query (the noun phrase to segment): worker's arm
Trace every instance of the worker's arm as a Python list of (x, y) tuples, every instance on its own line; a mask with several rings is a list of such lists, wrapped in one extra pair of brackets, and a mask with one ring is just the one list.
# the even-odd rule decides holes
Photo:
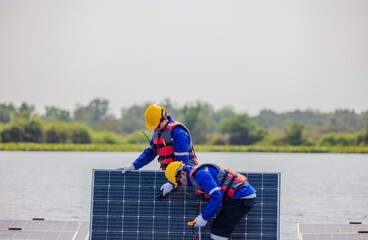
[(188, 165), (189, 159), (189, 143), (190, 141), (189, 136), (185, 130), (180, 127), (176, 127), (173, 129), (172, 136), (174, 147), (174, 152), (176, 161), (181, 161), (187, 165)]
[(140, 155), (132, 164), (136, 170), (137, 170), (150, 163), (157, 155), (157, 151), (154, 149), (153, 148), (153, 141), (151, 138), (150, 143), (150, 144)]
[(201, 187), (205, 193), (207, 193), (210, 197), (210, 199), (207, 204), (205, 209), (202, 212), (202, 216), (204, 220), (209, 221), (210, 221), (212, 217), (216, 214), (219, 209), (221, 205), (222, 199), (222, 193), (221, 188), (210, 172), (205, 170), (206, 169), (201, 169), (196, 173), (195, 178), (197, 182)]

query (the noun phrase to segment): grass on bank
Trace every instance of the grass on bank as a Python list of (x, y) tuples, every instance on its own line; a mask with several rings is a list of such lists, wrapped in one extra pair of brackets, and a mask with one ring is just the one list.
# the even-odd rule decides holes
[[(282, 152), (305, 153), (368, 153), (368, 146), (280, 146), (258, 145), (241, 146), (229, 145), (195, 145), (195, 150), (198, 152)], [(0, 143), (0, 151), (87, 151), (110, 152), (142, 152), (147, 146), (147, 144), (59, 144), (31, 143)]]

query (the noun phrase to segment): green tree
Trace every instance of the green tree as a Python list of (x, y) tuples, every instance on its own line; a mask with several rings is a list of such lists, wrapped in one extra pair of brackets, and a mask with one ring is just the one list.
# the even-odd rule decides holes
[(357, 146), (364, 143), (363, 136), (361, 133), (353, 134), (330, 133), (325, 135), (319, 139), (318, 144), (322, 146)]
[(97, 121), (107, 117), (107, 115), (109, 108), (109, 101), (105, 99), (100, 99), (96, 98), (92, 100), (89, 105), (89, 108), (92, 113), (92, 115), (93, 121)]
[(193, 105), (185, 105), (183, 109), (184, 118), (183, 122), (190, 131), (192, 136), (192, 140), (193, 144), (201, 144), (206, 143), (208, 134), (214, 131), (215, 125), (213, 119), (213, 109), (209, 104), (198, 101)]
[(274, 112), (270, 110), (262, 110), (260, 114), (258, 116), (254, 118), (255, 122), (259, 124), (261, 127), (268, 128), (274, 126), (280, 126), (282, 121), (283, 121), (281, 116), (278, 115)]
[(71, 130), (71, 139), (72, 143), (91, 143), (91, 138), (90, 129), (86, 126), (82, 124), (73, 124)]
[(25, 134), (24, 142), (31, 142), (40, 143), (45, 142), (45, 132), (43, 123), (39, 118), (33, 117), (31, 119), (27, 120), (24, 126)]
[(0, 125), (0, 144), (2, 141), (2, 133), (4, 129), (4, 126), (1, 122)]
[(292, 125), (289, 129), (285, 128), (286, 133), (286, 137), (285, 139), (288, 144), (295, 146), (303, 144), (304, 141), (303, 136), (303, 130), (305, 129), (305, 125), (301, 123), (297, 122), (296, 122), (292, 124)]
[(97, 122), (93, 124), (92, 129), (95, 131), (106, 131), (110, 132), (121, 133), (123, 132), (120, 119), (102, 119)]
[(61, 122), (54, 122), (49, 125), (48, 126), (46, 130), (46, 142), (49, 143), (67, 143), (71, 137), (70, 128), (68, 124)]
[[(130, 144), (149, 144), (149, 140), (144, 135), (142, 132), (143, 131), (137, 131), (131, 134), (127, 137), (127, 142)], [(150, 139), (152, 138), (153, 133), (151, 130), (150, 132), (146, 132), (147, 137)]]
[(111, 117), (107, 114), (109, 109), (109, 103), (107, 100), (103, 99), (95, 98), (90, 102), (88, 106), (77, 106), (77, 108), (74, 112), (74, 119), (77, 121), (85, 123), (89, 125), (94, 125), (97, 121)]
[(74, 115), (74, 120), (80, 122), (84, 123), (89, 124), (91, 123), (93, 118), (93, 114), (89, 107), (83, 106), (77, 106), (77, 107), (74, 112), (73, 117)]
[(216, 124), (221, 124), (223, 121), (236, 117), (237, 114), (235, 113), (234, 109), (230, 106), (225, 106), (218, 111), (214, 113), (214, 120)]
[(24, 142), (25, 136), (24, 124), (22, 124), (19, 120), (6, 125), (5, 125), (1, 135), (2, 142), (6, 143), (7, 142), (16, 142), (16, 143), (20, 142)]
[(125, 142), (125, 140), (120, 136), (116, 134), (117, 133), (102, 131), (104, 132), (99, 131), (95, 132), (94, 130), (92, 133), (91, 131), (92, 143), (96, 143), (113, 144), (121, 144)]
[(28, 119), (32, 117), (34, 114), (35, 116), (35, 109), (34, 105), (29, 105), (25, 102), (24, 101), (18, 109), (17, 112), (18, 117), (22, 117), (26, 119)]
[(365, 145), (368, 145), (368, 121), (367, 124), (365, 135)]
[(45, 119), (53, 121), (58, 120), (65, 122), (67, 122), (71, 121), (71, 119), (70, 112), (53, 106), (49, 107), (46, 107)]
[(164, 106), (165, 110), (167, 111), (168, 115), (173, 117), (174, 119), (175, 120), (181, 122), (183, 121), (183, 113), (179, 107), (175, 104), (170, 101), (171, 100), (166, 98), (163, 102), (160, 103), (161, 106)]
[(357, 115), (354, 111), (346, 110), (337, 110), (331, 113), (323, 113), (313, 110), (287, 112), (278, 114), (270, 110), (263, 110), (259, 115), (253, 118), (260, 126), (266, 128), (272, 132), (277, 133), (281, 133), (284, 125), (286, 125), (290, 122), (300, 122), (307, 127), (303, 130), (311, 136), (313, 135), (320, 136), (321, 134), (332, 133), (354, 133), (364, 131), (368, 117), (368, 111)]
[(220, 127), (222, 132), (229, 135), (229, 140), (230, 144), (237, 145), (250, 145), (260, 141), (267, 135), (267, 131), (261, 128), (254, 122), (245, 114), (239, 115), (223, 122)]
[(146, 108), (152, 104), (147, 103), (147, 104), (141, 106), (139, 105), (134, 105), (131, 107), (127, 109), (122, 109), (121, 125), (123, 132), (128, 133), (132, 133), (139, 130), (143, 130), (147, 128), (146, 127), (144, 115)]
[(10, 104), (3, 103), (5, 104), (0, 104), (0, 122), (5, 123), (6, 123), (10, 122), (12, 114), (14, 114), (16, 111), (15, 107), (10, 103)]

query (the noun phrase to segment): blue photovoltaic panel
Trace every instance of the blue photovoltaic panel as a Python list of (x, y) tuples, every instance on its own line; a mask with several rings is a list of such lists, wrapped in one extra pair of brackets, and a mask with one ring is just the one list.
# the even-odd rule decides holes
[[(161, 200), (155, 199), (162, 185), (167, 182), (163, 171), (130, 171), (125, 174), (118, 170), (93, 170), (90, 231), (90, 239), (94, 240), (135, 239), (143, 240), (147, 239), (168, 240), (192, 240), (196, 234), (196, 230), (187, 226), (187, 222), (194, 220), (206, 206), (207, 201), (199, 199), (193, 188), (179, 188)], [(280, 173), (241, 173), (247, 177), (249, 182), (257, 190), (256, 206), (238, 224), (231, 235), (234, 240), (246, 239), (251, 240), (279, 240), (280, 192)], [(211, 220), (201, 231), (201, 239), (209, 239)]]

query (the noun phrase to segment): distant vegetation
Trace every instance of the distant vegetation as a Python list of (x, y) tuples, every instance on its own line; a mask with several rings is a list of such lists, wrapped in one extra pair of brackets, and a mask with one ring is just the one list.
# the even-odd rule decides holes
[[(275, 151), (280, 148), (291, 152), (293, 148), (302, 151), (327, 152), (331, 150), (318, 151), (322, 149), (348, 149), (345, 147), (357, 147), (357, 152), (364, 152), (368, 143), (368, 111), (359, 114), (349, 110), (337, 110), (332, 113), (323, 113), (316, 111), (297, 111), (278, 114), (270, 110), (265, 110), (255, 117), (236, 113), (231, 106), (225, 107), (217, 111), (208, 103), (202, 102), (188, 103), (182, 107), (174, 106), (170, 100), (165, 100), (162, 104), (174, 119), (184, 123), (191, 131), (193, 143), (204, 150), (213, 151), (231, 149), (230, 146), (245, 146), (241, 151)], [(99, 148), (116, 148), (111, 145), (121, 145), (125, 149), (129, 149), (129, 145), (135, 144), (139, 147), (130, 147), (134, 149), (141, 149), (140, 144), (146, 146), (147, 140), (142, 131), (144, 130), (148, 136), (152, 137), (152, 132), (145, 129), (144, 111), (150, 103), (135, 105), (126, 109), (122, 109), (121, 116), (117, 118), (109, 114), (109, 102), (104, 99), (95, 98), (86, 106), (78, 106), (72, 113), (54, 106), (46, 107), (44, 115), (36, 114), (34, 106), (24, 103), (17, 107), (11, 103), (0, 103), (0, 140), (3, 150), (10, 146), (16, 146), (9, 143), (26, 143), (53, 144), (54, 149), (63, 146), (71, 150), (73, 144), (87, 144), (76, 151), (88, 147)], [(30, 148), (33, 144), (24, 144)], [(46, 144), (41, 148), (47, 150)], [(236, 151), (234, 147), (231, 151)]]

